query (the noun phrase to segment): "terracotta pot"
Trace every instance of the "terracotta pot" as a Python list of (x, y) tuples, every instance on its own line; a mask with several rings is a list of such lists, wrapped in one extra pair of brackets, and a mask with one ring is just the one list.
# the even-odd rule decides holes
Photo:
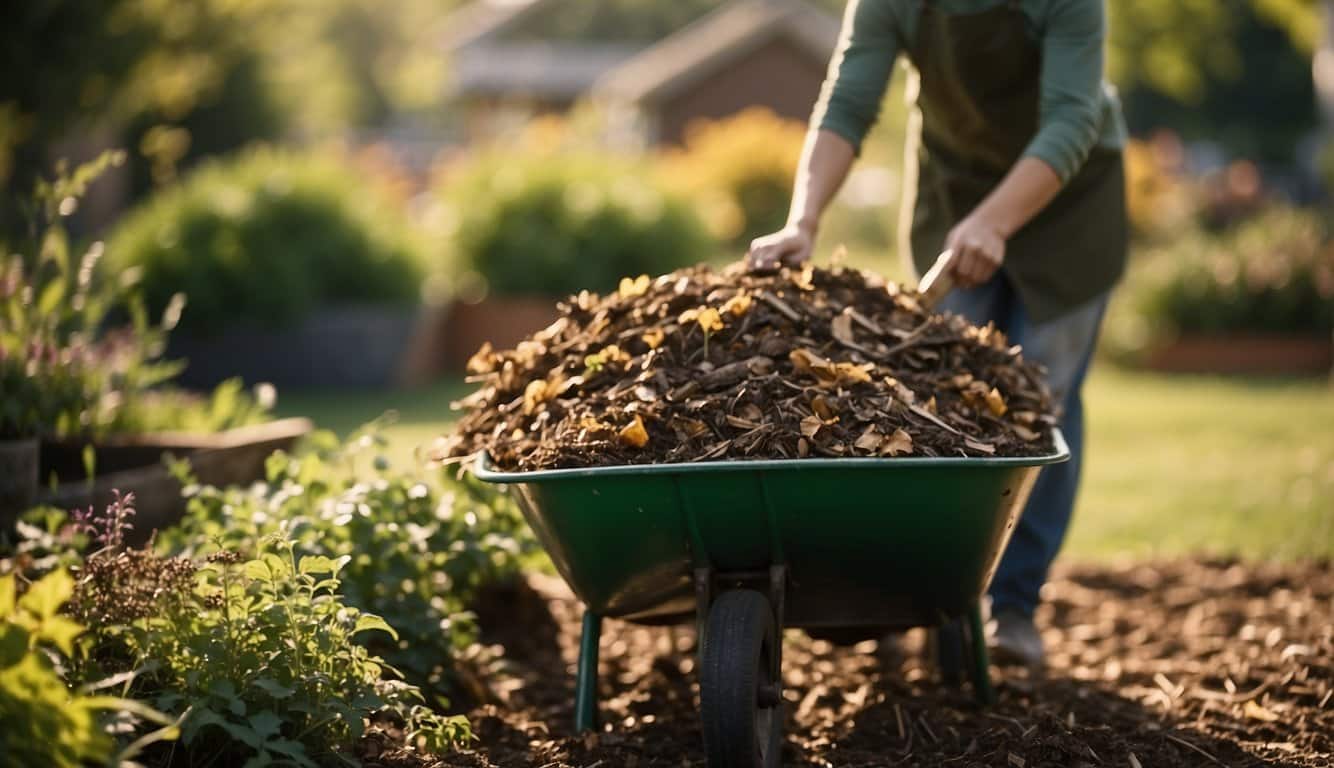
[(1266, 375), (1321, 375), (1330, 373), (1334, 365), (1334, 339), (1329, 338), (1236, 334), (1219, 336), (1184, 335), (1155, 347), (1148, 353), (1145, 363), (1149, 369), (1167, 372)]
[(447, 317), (446, 350), (445, 359), (450, 368), (457, 370), (464, 369), (469, 358), (485, 343), (490, 342), (495, 349), (513, 348), (519, 341), (549, 325), (558, 317), (557, 299), (549, 297), (496, 297), (486, 299), (479, 303), (455, 302)]
[(0, 530), (7, 528), (14, 515), (33, 506), (38, 485), (39, 473), (39, 440), (35, 438), (0, 441)]
[(116, 437), (92, 444), (96, 457), (93, 483), (86, 482), (81, 458), (86, 443), (55, 441), (42, 445), (43, 470), (56, 471), (59, 483), (52, 489), (39, 493), (36, 502), (64, 509), (106, 506), (114, 497), (113, 490), (135, 493), (137, 513), (131, 543), (145, 542), (151, 532), (178, 521), (185, 510), (185, 500), (181, 495), (182, 487), (162, 463), (167, 454), (190, 461), (191, 470), (200, 483), (213, 486), (246, 485), (264, 478), (266, 458), (276, 450), (290, 450), (298, 439), (312, 431), (310, 420), (296, 417), (212, 434), (162, 433)]

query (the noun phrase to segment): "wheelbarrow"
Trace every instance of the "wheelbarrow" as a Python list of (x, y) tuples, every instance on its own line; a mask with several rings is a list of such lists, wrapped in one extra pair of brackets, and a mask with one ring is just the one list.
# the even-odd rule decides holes
[(581, 731), (596, 728), (598, 647), (603, 618), (613, 617), (651, 625), (696, 620), (699, 633), (699, 679), (704, 742), (710, 768), (771, 768), (779, 765), (782, 737), (781, 629), (873, 628), (887, 630), (934, 627), (942, 677), (957, 684), (966, 672), (979, 703), (994, 700), (979, 604), (1041, 467), (1070, 458), (1063, 436), (1056, 430), (1050, 455), (1018, 458), (873, 458), (730, 461), (517, 472), (498, 471), (484, 456), (473, 471), (480, 480), (512, 486), (523, 513), (566, 582), (585, 606), (576, 684), (575, 727)]

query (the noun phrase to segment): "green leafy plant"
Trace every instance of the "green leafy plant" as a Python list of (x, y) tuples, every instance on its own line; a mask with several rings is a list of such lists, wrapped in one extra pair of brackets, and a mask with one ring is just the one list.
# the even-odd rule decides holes
[(530, 149), (481, 152), (445, 177), (439, 196), (443, 209), (437, 218), (448, 223), (442, 237), (451, 244), (453, 265), (466, 289), (471, 283), (499, 295), (558, 296), (584, 290), (611, 290), (623, 275), (660, 274), (708, 257), (714, 247), (691, 206), (656, 182), (649, 169), (633, 161), (583, 151), (559, 152)]
[(100, 513), (86, 512), (73, 517), (74, 526), (98, 547), (79, 568), (70, 611), (95, 628), (94, 659), (83, 673), (97, 676), (129, 667), (145, 669), (133, 685), (136, 693), (159, 708), (182, 716), (181, 743), (190, 765), (206, 756), (223, 764), (321, 765), (341, 760), (339, 751), (351, 748), (372, 718), (389, 718), (404, 729), (409, 745), (436, 752), (470, 738), (465, 719), (443, 717), (424, 706), (422, 694), (357, 640), (363, 634), (380, 633), (397, 640), (397, 634), (381, 617), (345, 604), (341, 574), (350, 559), (298, 554), (285, 526), (255, 541), (252, 557), (222, 548), (199, 560), (125, 547), (124, 538), (133, 517), (133, 496), (125, 496)]
[(513, 504), (465, 481), (447, 483), (410, 472), (397, 471), (375, 455), (384, 442), (373, 430), (340, 445), (327, 434), (314, 436), (309, 451), (299, 456), (276, 452), (267, 462), (267, 482), (247, 488), (219, 489), (186, 484), (190, 507), (179, 528), (164, 534), (163, 546), (170, 551), (211, 552), (218, 548), (248, 551), (266, 537), (284, 530), (299, 553), (343, 562), (339, 577), (346, 604), (382, 616), (398, 633), (396, 639), (376, 634), (364, 638), (369, 647), (434, 697), (434, 704), (446, 708), (449, 695), (458, 693), (451, 663), (475, 643), (477, 627), (468, 609), (480, 586), (517, 576), (522, 559), (535, 546)]
[(165, 343), (184, 306), (184, 296), (174, 293), (158, 324), (149, 321), (131, 271), (109, 280), (101, 268), (104, 246), (96, 241), (77, 257), (62, 222), (76, 210), (89, 185), (107, 168), (121, 162), (119, 153), (107, 153), (96, 161), (71, 170), (60, 164), (53, 180), (39, 182), (33, 198), (33, 244), (28, 254), (14, 253), (0, 257), (0, 438), (27, 437), (96, 438), (109, 434), (192, 428), (220, 429), (263, 420), (265, 408), (233, 383), (222, 385), (209, 399), (164, 387), (181, 369), (181, 364), (162, 360)]
[(179, 291), (190, 297), (190, 307), (180, 316), (181, 328), (193, 333), (214, 334), (234, 325), (239, 318), (271, 328), (291, 324), (316, 309), (338, 304), (412, 304), (418, 299), (424, 271), (407, 222), (390, 201), (337, 157), (259, 147), (232, 159), (207, 162), (177, 185), (161, 191), (123, 220), (109, 240), (109, 258), (117, 269), (140, 271), (148, 311), (163, 313)]
[[(122, 682), (114, 679), (72, 691), (61, 675), (62, 665), (77, 654), (76, 641), (86, 629), (59, 611), (74, 593), (75, 581), (64, 568), (53, 570), (31, 585), (19, 597), (20, 578), (12, 573), (0, 577), (0, 717), (6, 725), (0, 732), (0, 753), (9, 764), (74, 768), (92, 763), (121, 765), (154, 742), (173, 739), (178, 734), (173, 720), (138, 701), (93, 693)], [(120, 748), (104, 726), (113, 715), (125, 720), (156, 723), (160, 727)]]

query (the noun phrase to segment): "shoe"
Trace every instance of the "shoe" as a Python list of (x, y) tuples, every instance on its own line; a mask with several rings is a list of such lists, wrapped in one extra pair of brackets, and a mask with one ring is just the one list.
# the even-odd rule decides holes
[(994, 616), (995, 630), (991, 640), (993, 658), (1001, 665), (1016, 665), (1025, 667), (1032, 671), (1041, 671), (1045, 665), (1045, 653), (1042, 639), (1031, 617), (1017, 611), (1003, 610)]

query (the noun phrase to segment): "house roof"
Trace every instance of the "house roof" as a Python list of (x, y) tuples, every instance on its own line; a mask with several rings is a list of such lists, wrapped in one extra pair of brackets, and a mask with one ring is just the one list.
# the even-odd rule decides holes
[(801, 0), (734, 0), (723, 7), (681, 30), (600, 77), (593, 90), (600, 97), (633, 102), (653, 102), (668, 98), (777, 37), (785, 37), (823, 63), (833, 54), (839, 34), (839, 20)]
[(595, 45), (530, 42), (517, 42), (468, 47), (455, 52), (452, 74), (454, 86), (462, 93), (478, 96), (523, 95), (563, 100), (573, 100), (584, 94), (599, 77), (633, 58), (638, 51), (638, 47), (612, 44)]
[(785, 35), (823, 61), (832, 53), (838, 34), (839, 20), (801, 0), (732, 0), (652, 44), (633, 40), (603, 40), (542, 39), (538, 33), (543, 13), (559, 12), (559, 5), (570, 0), (478, 0), (452, 14), (445, 46), (453, 60), (453, 88), (467, 95), (523, 95), (572, 100), (594, 90), (607, 97), (639, 101), (665, 98), (779, 35)]

